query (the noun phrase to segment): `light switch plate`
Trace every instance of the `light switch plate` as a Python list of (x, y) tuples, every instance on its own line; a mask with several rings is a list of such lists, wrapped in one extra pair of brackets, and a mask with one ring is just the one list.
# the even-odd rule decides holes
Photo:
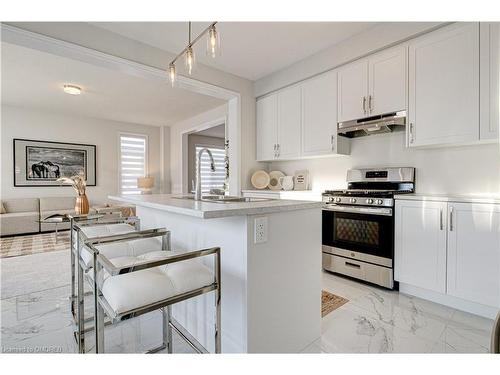
[(268, 242), (267, 241), (268, 221), (268, 217), (259, 217), (254, 219), (254, 242), (255, 244)]

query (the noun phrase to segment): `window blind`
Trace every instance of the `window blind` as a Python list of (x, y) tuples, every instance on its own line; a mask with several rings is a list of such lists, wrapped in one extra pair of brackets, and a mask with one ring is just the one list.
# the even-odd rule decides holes
[(141, 190), (137, 186), (137, 178), (147, 176), (147, 136), (141, 135), (121, 134), (120, 137), (120, 182), (119, 180), (121, 194), (140, 194)]
[(224, 187), (226, 173), (225, 172), (225, 151), (223, 147), (196, 145), (195, 148), (196, 152), (195, 156), (195, 168), (197, 167), (198, 159), (198, 154), (201, 149), (206, 148), (210, 150), (213, 156), (215, 164), (215, 172), (212, 172), (210, 166), (210, 158), (207, 152), (203, 152), (201, 160), (201, 189), (203, 193), (209, 193), (211, 189), (223, 189)]

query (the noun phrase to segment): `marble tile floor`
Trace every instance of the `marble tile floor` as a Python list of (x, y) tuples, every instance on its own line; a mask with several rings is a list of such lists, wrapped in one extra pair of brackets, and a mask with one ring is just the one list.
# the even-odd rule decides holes
[(326, 316), (322, 320), (322, 336), (303, 351), (307, 353), (488, 353), (493, 321), (428, 301), (362, 283), (346, 278), (323, 272), (323, 289), (349, 299), (349, 302)]
[[(322, 318), (322, 334), (320, 338), (304, 349), (304, 353), (487, 353), (493, 321), (427, 301), (372, 286), (323, 272), (323, 289), (348, 299), (348, 303)], [(68, 298), (69, 292), (69, 253), (64, 251), (0, 259), (1, 287), (1, 321), (0, 348), (2, 352), (55, 352), (72, 353), (76, 352)], [(131, 353), (142, 352), (161, 344), (161, 312), (154, 312), (107, 328), (106, 333), (106, 353)], [(191, 348), (174, 334), (174, 353), (192, 353)], [(87, 335), (87, 349), (92, 351), (93, 341), (92, 334)]]

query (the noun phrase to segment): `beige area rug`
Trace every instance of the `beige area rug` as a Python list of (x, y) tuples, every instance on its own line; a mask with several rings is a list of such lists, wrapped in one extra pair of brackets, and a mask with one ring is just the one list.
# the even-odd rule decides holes
[(348, 302), (349, 302), (349, 300), (345, 298), (336, 295), (323, 290), (322, 293), (322, 317), (324, 317), (331, 312)]
[(0, 238), (0, 258), (4, 258), (28, 255), (32, 254), (49, 252), (65, 250), (69, 250), (70, 246), (70, 231), (63, 231), (58, 233), (57, 243), (56, 241), (54, 232), (38, 234)]

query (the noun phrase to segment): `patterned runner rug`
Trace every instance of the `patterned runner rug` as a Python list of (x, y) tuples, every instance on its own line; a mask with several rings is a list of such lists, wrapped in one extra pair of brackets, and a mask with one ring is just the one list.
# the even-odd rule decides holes
[(63, 231), (58, 233), (57, 243), (55, 241), (55, 232), (30, 235), (1, 238), (0, 241), (0, 258), (4, 258), (20, 256), (53, 251), (69, 250), (70, 246), (70, 231)]
[(346, 303), (350, 301), (349, 300), (345, 298), (336, 295), (323, 290), (322, 293), (322, 317), (326, 316), (328, 314)]

